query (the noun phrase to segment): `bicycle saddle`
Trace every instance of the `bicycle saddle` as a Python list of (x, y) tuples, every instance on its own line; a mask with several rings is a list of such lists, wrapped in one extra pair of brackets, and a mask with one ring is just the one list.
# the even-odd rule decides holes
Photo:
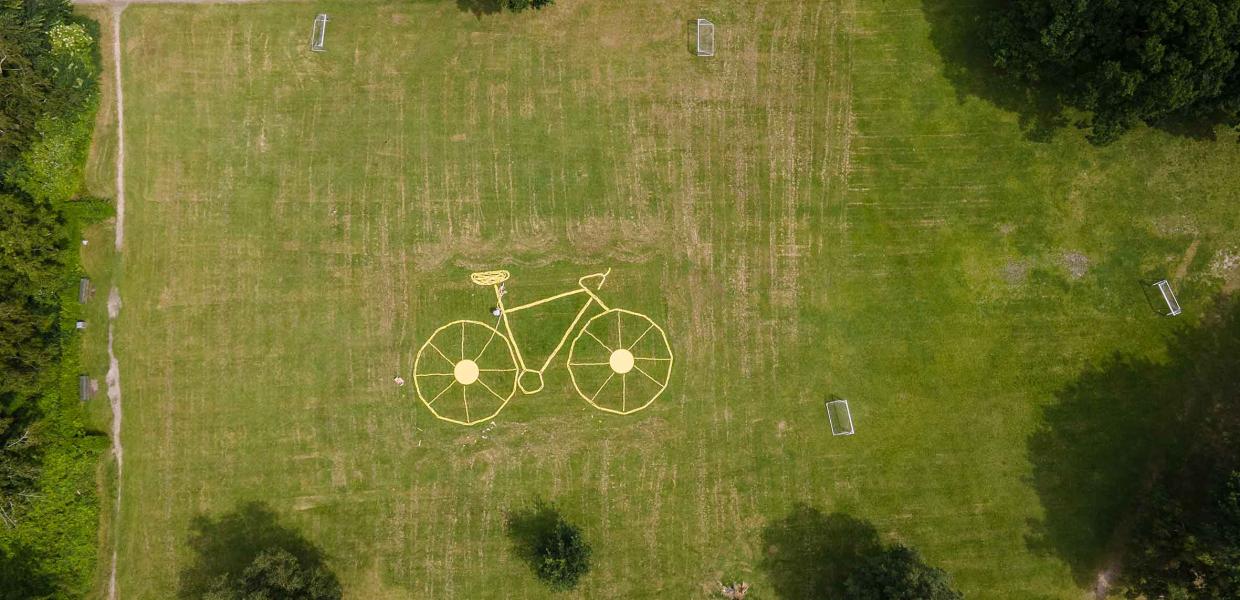
[(505, 281), (510, 278), (510, 273), (505, 270), (496, 270), (492, 271), (475, 272), (470, 275), (470, 279), (475, 285), (486, 286), (496, 285)]

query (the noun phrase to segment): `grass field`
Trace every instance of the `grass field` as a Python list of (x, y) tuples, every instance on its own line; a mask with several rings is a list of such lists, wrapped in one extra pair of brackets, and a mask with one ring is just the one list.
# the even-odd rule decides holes
[[(1240, 150), (1232, 139), (1201, 141), (1145, 130), (1100, 150), (1070, 131), (1034, 142), (1019, 119), (961, 81), (945, 48), (963, 31), (970, 5), (956, 2), (597, 2), (563, 0), (542, 12), (475, 16), (452, 2), (130, 6), (123, 17), (128, 199), (126, 245), (117, 276), (124, 301), (117, 342), (125, 393), (123, 509), (118, 523), (120, 588), (125, 598), (169, 598), (188, 557), (189, 520), (261, 500), (325, 550), (351, 598), (543, 597), (546, 591), (508, 550), (503, 513), (541, 498), (557, 503), (596, 545), (595, 566), (577, 597), (701, 598), (724, 575), (752, 581), (758, 598), (788, 597), (798, 576), (774, 566), (770, 550), (801, 544), (771, 525), (804, 506), (865, 520), (885, 539), (915, 545), (971, 598), (1079, 598), (1104, 557), (1133, 481), (1127, 464), (1059, 463), (1027, 441), (1078, 374), (1116, 352), (1156, 356), (1165, 334), (1200, 314), (1219, 290), (1240, 283), (1223, 259), (1240, 253)], [(651, 408), (629, 417), (606, 416), (575, 396), (564, 368), (550, 370), (542, 394), (516, 397), (490, 428), (466, 428), (437, 421), (393, 375), (410, 378), (414, 352), (437, 326), (459, 317), (484, 320), (493, 298), (467, 280), (470, 270), (510, 268), (509, 296), (520, 302), (564, 290), (578, 277), (611, 266), (603, 297), (664, 323), (678, 362), (669, 389)], [(1186, 313), (1179, 321), (1156, 317), (1141, 282), (1172, 277)], [(699, 60), (689, 53), (689, 19), (705, 15), (717, 24), (717, 57)], [(531, 348), (553, 345), (568, 307), (522, 324)], [(849, 399), (857, 434), (832, 438), (823, 404), (833, 394)], [(331, 13), (325, 54), (307, 51), (314, 13)], [(91, 177), (107, 182), (105, 151), (96, 153)], [(1061, 480), (1116, 482), (1106, 489), (1055, 485)]]

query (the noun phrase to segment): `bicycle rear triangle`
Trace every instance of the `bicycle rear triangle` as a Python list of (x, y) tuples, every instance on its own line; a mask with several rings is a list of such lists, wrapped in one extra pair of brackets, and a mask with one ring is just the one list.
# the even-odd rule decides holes
[[(610, 271), (579, 277), (577, 288), (517, 306), (504, 305), (505, 284), (510, 278), (509, 271), (498, 270), (472, 273), (471, 282), (493, 288), (499, 313), (495, 326), (475, 320), (455, 320), (436, 329), (418, 351), (414, 365), (415, 390), (420, 400), (440, 419), (468, 426), (494, 418), (518, 391), (531, 395), (543, 389), (543, 375), (568, 343), (567, 365), (575, 391), (589, 404), (608, 413), (627, 415), (646, 408), (667, 388), (674, 360), (664, 329), (644, 314), (607, 305), (598, 295)], [(509, 321), (516, 314), (566, 297), (584, 295), (585, 301), (544, 362), (534, 368), (528, 365)]]

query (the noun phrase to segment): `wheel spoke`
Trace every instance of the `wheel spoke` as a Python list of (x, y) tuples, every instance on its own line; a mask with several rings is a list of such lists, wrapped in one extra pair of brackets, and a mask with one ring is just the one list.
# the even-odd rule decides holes
[(469, 407), (467, 399), (467, 386), (461, 386), (462, 390), (462, 397), (464, 406), (465, 414), (465, 419), (468, 423), (470, 420), (469, 411)]
[(622, 374), (622, 412), (626, 410), (627, 400), (627, 373)]
[(497, 332), (492, 329), (491, 333), (483, 347), (479, 352), (473, 359), (476, 363), (480, 357), (484, 354), (495, 337)]
[(461, 325), (460, 354), (460, 360), (465, 360), (465, 345), (466, 331), (465, 327), (466, 323), (462, 320)]
[(614, 352), (614, 350), (587, 329), (583, 329), (584, 332), (592, 338), (605, 349), (609, 352)]
[(654, 328), (654, 324), (651, 322), (643, 333), (639, 335), (637, 339), (632, 342), (632, 343), (626, 348), (630, 350), (636, 346), (645, 336), (648, 332)]
[(579, 362), (577, 363), (569, 363), (569, 366), (610, 366), (610, 362)]
[(506, 369), (479, 369), (480, 372), (512, 372), (516, 371), (516, 368), (510, 368)]
[(505, 398), (504, 398), (497, 393), (488, 385), (481, 379), (478, 379), (477, 382), (479, 383), (493, 395), (502, 402), (506, 402)]
[(621, 312), (618, 310), (616, 311), (617, 321), (617, 336), (618, 338), (617, 347), (624, 348), (623, 340)]
[(615, 374), (613, 371), (598, 389), (595, 393), (590, 400), (593, 404), (594, 401), (602, 391), (612, 379)]
[(443, 359), (451, 365), (455, 365), (457, 361), (454, 361), (446, 356), (447, 355), (432, 342), (433, 341), (428, 340), (427, 345), (434, 349)]
[(666, 358), (650, 357), (634, 357), (634, 361), (635, 360), (658, 361), (663, 362), (671, 361), (672, 359), (670, 357)]
[(427, 402), (427, 406), (430, 407), (437, 400), (442, 396), (455, 385), (456, 381), (450, 381), (449, 383), (442, 391), (429, 401)]
[(645, 376), (657, 385), (662, 386), (666, 385), (657, 380), (644, 370), (634, 364), (634, 368)]

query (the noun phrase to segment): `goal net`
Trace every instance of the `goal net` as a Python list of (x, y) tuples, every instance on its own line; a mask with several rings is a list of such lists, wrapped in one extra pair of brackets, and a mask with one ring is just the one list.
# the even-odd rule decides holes
[(704, 57), (714, 56), (715, 51), (714, 38), (714, 25), (706, 19), (699, 18), (696, 22), (696, 55)]
[(1164, 280), (1158, 281), (1155, 285), (1161, 293), (1168, 307), (1168, 311), (1167, 316), (1178, 316), (1181, 312), (1181, 307), (1168, 281)]
[(847, 435), (852, 435), (854, 432), (853, 424), (849, 407), (847, 400), (841, 399), (831, 401), (827, 402), (826, 406), (832, 432), (834, 436)]
[(324, 44), (328, 18), (327, 14), (318, 14), (315, 19), (313, 25), (310, 47), (311, 51), (320, 52), (324, 51)]

